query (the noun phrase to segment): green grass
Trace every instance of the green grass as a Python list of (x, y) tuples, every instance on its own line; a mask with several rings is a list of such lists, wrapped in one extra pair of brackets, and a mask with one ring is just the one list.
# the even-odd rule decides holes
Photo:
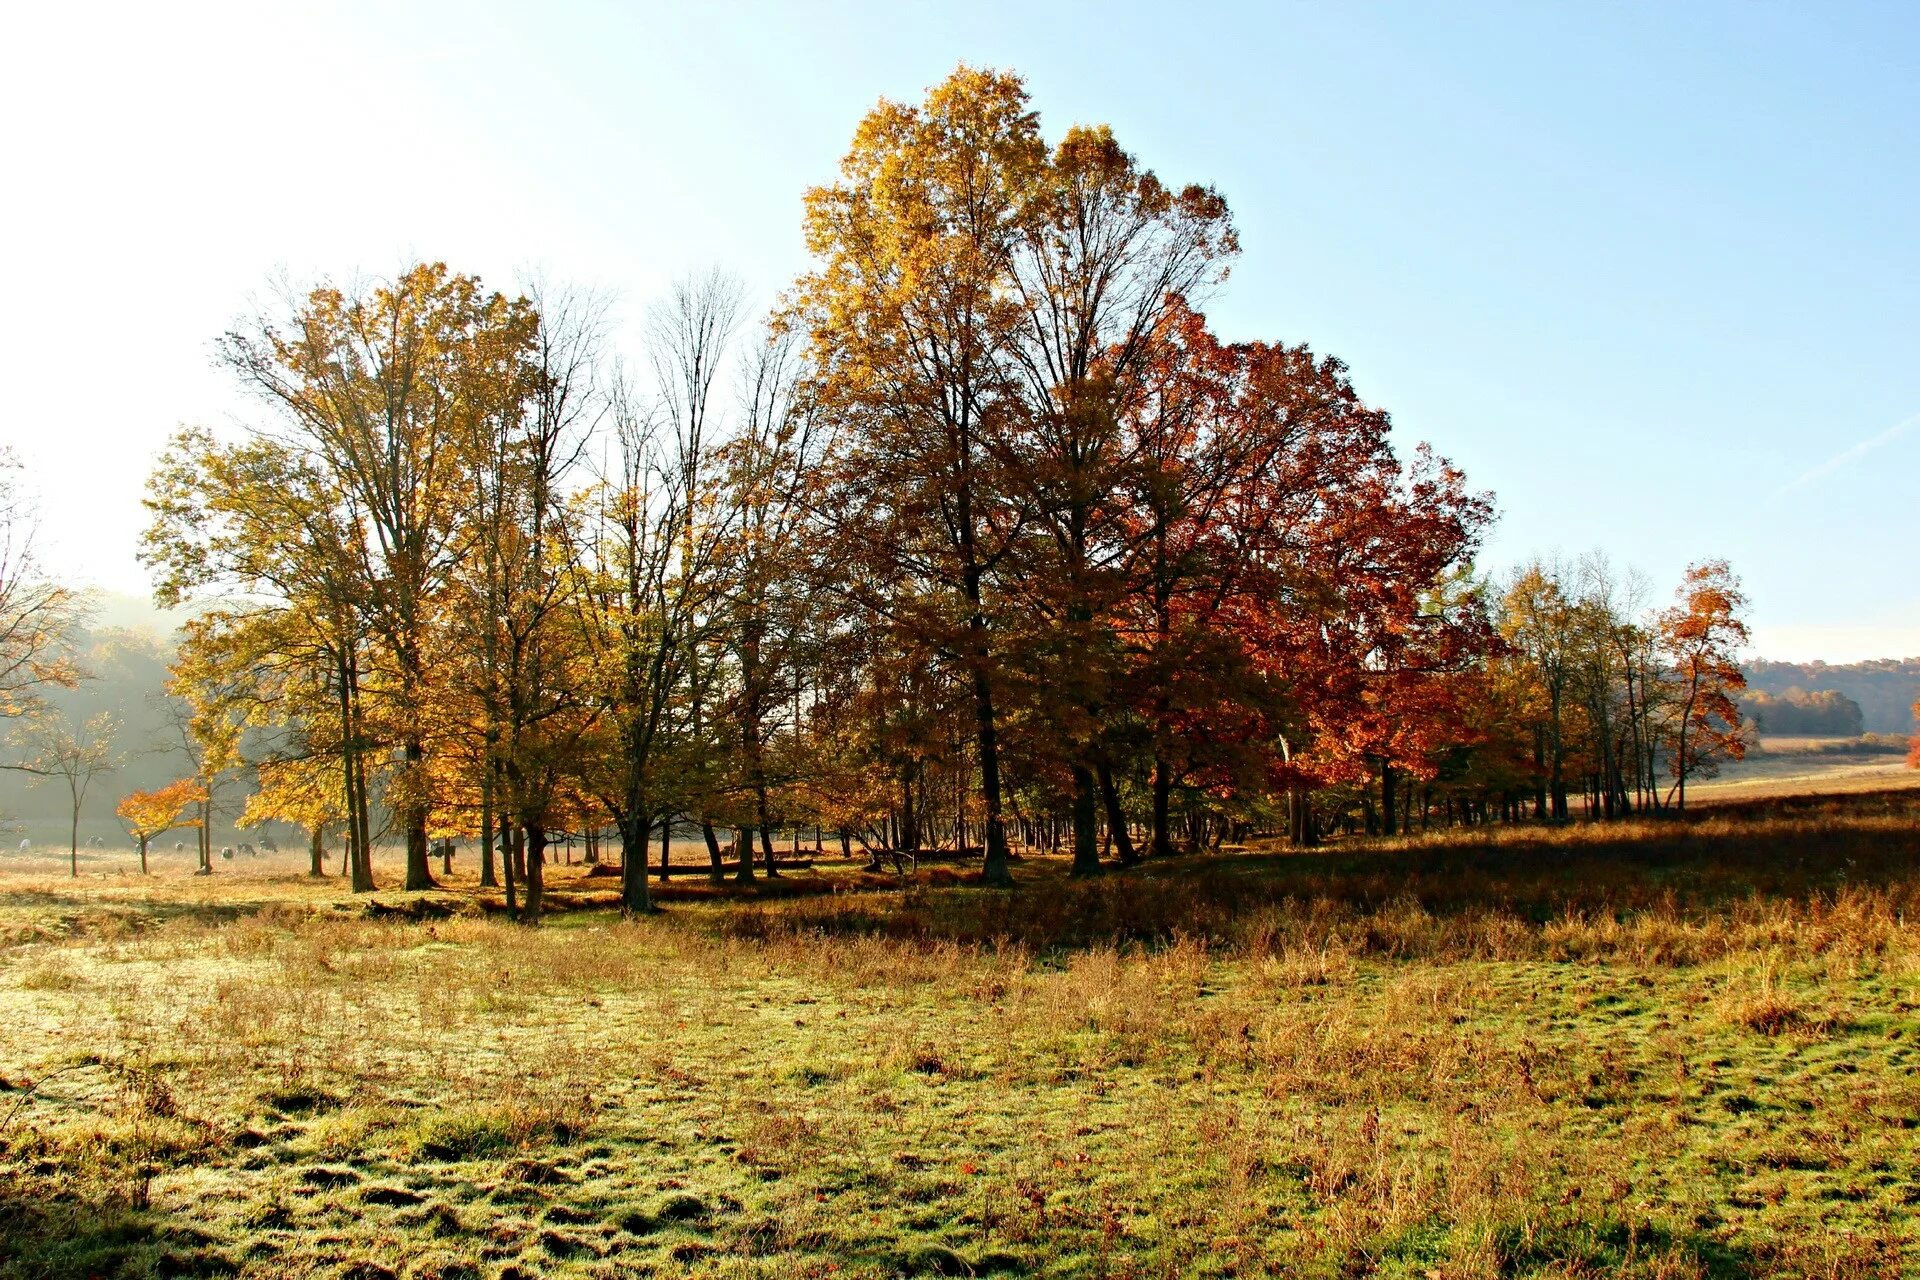
[(331, 884), (159, 885), (0, 898), (0, 1277), (154, 1275), (502, 1276), (1293, 1275), (1310, 1277), (1869, 1276), (1920, 1274), (1920, 946), (1909, 920), (1920, 893), (1920, 828), (1908, 803), (1876, 800), (1657, 828), (1448, 837), (1314, 855), (1196, 859), (1081, 885), (1030, 859), (1014, 899), (972, 887), (864, 889), (752, 903), (689, 900), (638, 923), (589, 908), (533, 931), (472, 911), (429, 922), (366, 917)]

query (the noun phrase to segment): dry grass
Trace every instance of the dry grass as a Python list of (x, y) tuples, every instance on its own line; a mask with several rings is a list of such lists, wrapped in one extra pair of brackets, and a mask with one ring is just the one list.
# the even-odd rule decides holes
[(299, 878), (5, 886), (0, 894), (0, 1277), (212, 1274), (361, 1276), (1037, 1274), (1107, 1276), (1879, 1276), (1917, 1272), (1920, 949), (1909, 921), (1920, 889), (1920, 828), (1911, 800), (1897, 796), (1728, 810), (1686, 825), (1444, 836), (1326, 852), (1191, 860), (1079, 885), (1043, 858), (1022, 862), (1020, 893), (884, 883), (833, 870), (753, 901), (717, 900), (689, 885), (659, 918), (630, 922), (592, 907), (601, 884), (559, 874), (561, 899), (585, 906), (532, 931), (498, 920), (470, 886), (432, 897), (444, 918), (383, 917)]

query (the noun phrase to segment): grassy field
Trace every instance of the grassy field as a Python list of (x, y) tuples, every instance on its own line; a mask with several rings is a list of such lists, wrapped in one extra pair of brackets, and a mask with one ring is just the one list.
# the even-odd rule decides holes
[(937, 869), (906, 885), (829, 866), (743, 900), (677, 881), (662, 915), (628, 923), (604, 907), (607, 881), (556, 868), (558, 914), (537, 931), (502, 922), (468, 881), (436, 894), (351, 899), (339, 886), (260, 866), (194, 878), (0, 874), (0, 1276), (228, 1275), (349, 1277), (1071, 1275), (1875, 1277), (1920, 1273), (1920, 792), (1719, 807), (1689, 822), (1368, 842), (1310, 855), (1244, 853), (1175, 861), (1075, 884), (1048, 858), (1023, 859), (1015, 895), (978, 890)]
[(1757, 750), (1744, 760), (1722, 764), (1718, 777), (1689, 784), (1689, 805), (1740, 802), (1813, 793), (1832, 795), (1920, 787), (1920, 771), (1909, 768), (1901, 750), (1849, 751), (1858, 739), (1763, 737)]

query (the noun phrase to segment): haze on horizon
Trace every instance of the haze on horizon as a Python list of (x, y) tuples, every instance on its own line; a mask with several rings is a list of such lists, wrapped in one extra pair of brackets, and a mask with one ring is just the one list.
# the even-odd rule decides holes
[(147, 469), (176, 424), (254, 414), (210, 363), (210, 343), (281, 272), (294, 281), (391, 273), (412, 257), (440, 259), (507, 289), (527, 270), (613, 291), (629, 323), (672, 276), (720, 262), (768, 304), (801, 267), (800, 192), (831, 177), (855, 122), (877, 97), (914, 98), (961, 60), (1025, 74), (1051, 133), (1074, 121), (1107, 122), (1169, 181), (1214, 183), (1232, 203), (1245, 250), (1210, 313), (1226, 335), (1306, 341), (1349, 362), (1359, 391), (1497, 495), (1501, 518), (1484, 563), (1600, 547), (1666, 592), (1687, 560), (1724, 555), (1747, 582), (1759, 655), (1836, 661), (1920, 653), (1920, 589), (1881, 562), (1920, 535), (1912, 478), (1920, 461), (1920, 241), (1912, 234), (1920, 186), (1920, 14), (1891, 4), (1792, 10), (1708, 4), (1671, 12), (1507, 7), (1219, 8), (1210, 20), (1169, 22), (1167, 9), (971, 6), (960, 15), (853, 4), (803, 20), (772, 4), (693, 14), (677, 8), (342, 5), (27, 12), (18, 18), (0, 101), (14, 123), (0, 149), (15, 195), (0, 211), (12, 301), (0, 323), (13, 392), (0, 434), (30, 465), (53, 569), (115, 592), (146, 593), (135, 553)]

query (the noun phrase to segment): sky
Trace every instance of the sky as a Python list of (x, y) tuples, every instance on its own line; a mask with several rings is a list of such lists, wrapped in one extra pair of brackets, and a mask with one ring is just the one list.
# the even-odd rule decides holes
[(801, 193), (832, 179), (859, 117), (880, 98), (915, 99), (961, 61), (1021, 72), (1050, 137), (1074, 123), (1103, 123), (1165, 180), (1214, 184), (1233, 206), (1244, 250), (1209, 313), (1225, 336), (1303, 342), (1344, 359), (1363, 398), (1391, 411), (1403, 447), (1424, 439), (1494, 494), (1501, 517), (1482, 559), (1489, 568), (1597, 550), (1644, 572), (1661, 604), (1690, 560), (1727, 557), (1749, 590), (1756, 655), (1798, 660), (1920, 655), (1920, 577), (1909, 571), (1920, 523), (1920, 5), (1731, 4), (904, 4), (32, 5), (12, 14), (0, 60), (0, 373), (0, 441), (20, 454), (42, 499), (44, 555), (57, 573), (122, 593), (149, 589), (135, 557), (146, 474), (169, 432), (189, 421), (233, 428), (258, 412), (211, 363), (213, 340), (287, 281), (389, 276), (414, 259), (443, 260), (507, 290), (533, 273), (610, 292), (632, 343), (645, 307), (674, 277), (721, 264), (767, 305), (804, 266)]

